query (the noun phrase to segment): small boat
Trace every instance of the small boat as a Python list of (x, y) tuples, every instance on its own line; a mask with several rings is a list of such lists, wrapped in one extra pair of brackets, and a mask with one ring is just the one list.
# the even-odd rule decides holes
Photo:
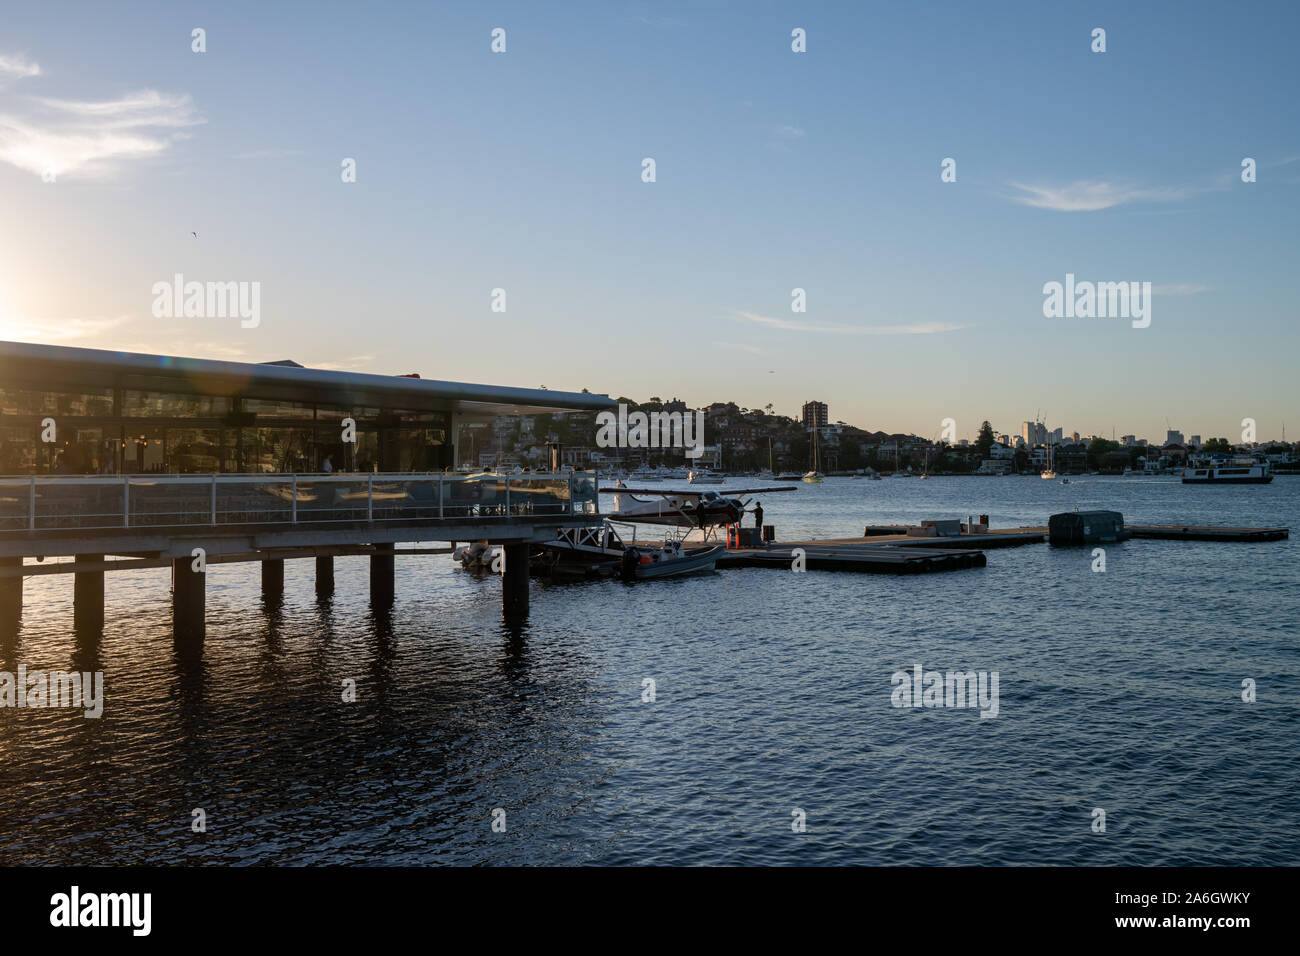
[(815, 427), (811, 429), (812, 435), (812, 468), (801, 477), (801, 481), (809, 483), (818, 483), (823, 482), (824, 477), (820, 472), (819, 443), (818, 439), (819, 435), (819, 430)]
[(776, 476), (776, 480), (781, 481), (800, 481), (802, 477), (799, 473), (784, 472)]
[(702, 469), (698, 471), (693, 470), (688, 473), (688, 482), (691, 484), (721, 484), (725, 481), (725, 476), (719, 475), (706, 469)]
[(624, 550), (621, 561), (621, 574), (624, 580), (646, 580), (715, 571), (717, 558), (724, 549), (717, 545), (699, 548), (685, 549), (680, 541), (665, 541), (661, 548), (649, 548), (633, 545)]
[(1060, 479), (1059, 483), (1064, 485), (1066, 484), (1070, 484), (1071, 482), (1069, 478), (1064, 478)]
[(502, 553), (501, 546), (491, 546), (484, 542), (480, 541), (458, 547), (452, 552), (452, 559), (460, 563), (463, 569), (477, 571), (490, 570), (494, 561)]

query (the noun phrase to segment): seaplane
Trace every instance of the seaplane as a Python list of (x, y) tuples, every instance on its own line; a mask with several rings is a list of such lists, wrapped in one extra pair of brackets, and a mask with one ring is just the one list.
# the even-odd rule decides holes
[(749, 502), (740, 496), (795, 491), (795, 487), (773, 487), (728, 490), (725, 495), (715, 491), (644, 489), (626, 488), (620, 480), (612, 487), (600, 488), (601, 493), (614, 495), (615, 511), (605, 516), (612, 521), (636, 524), (663, 525), (689, 529), (698, 528), (706, 530), (720, 526), (739, 523)]

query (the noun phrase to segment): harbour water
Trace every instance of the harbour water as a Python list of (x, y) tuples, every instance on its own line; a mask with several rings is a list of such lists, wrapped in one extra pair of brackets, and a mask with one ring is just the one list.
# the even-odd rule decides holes
[[(10, 864), (1275, 864), (1300, 864), (1300, 768), (1293, 751), (1300, 720), (1300, 547), (1294, 539), (1261, 545), (1137, 540), (1106, 547), (1106, 572), (1094, 573), (1092, 551), (1031, 546), (990, 552), (986, 569), (907, 577), (743, 570), (633, 585), (611, 580), (554, 586), (534, 581), (530, 621), (514, 630), (501, 623), (500, 581), (459, 571), (446, 555), (399, 560), (393, 611), (377, 616), (369, 609), (366, 558), (338, 558), (334, 598), (317, 602), (310, 560), (288, 563), (282, 604), (263, 604), (256, 565), (214, 566), (208, 580), (208, 633), (201, 658), (178, 656), (172, 641), (166, 570), (108, 574), (104, 636), (74, 635), (71, 576), (29, 578), (23, 625), (0, 642), (0, 668), (103, 670), (106, 700), (100, 720), (65, 710), (0, 710), (0, 851)], [(1270, 486), (1186, 488), (1173, 478), (1079, 478), (1067, 486), (1034, 478), (831, 479), (761, 500), (781, 539), (860, 534), (863, 525), (988, 513), (994, 526), (1041, 525), (1052, 511), (1118, 509), (1132, 523), (1300, 526), (1300, 478), (1278, 478)], [(999, 672), (999, 716), (987, 720), (971, 709), (901, 709), (891, 705), (891, 674), (913, 669)], [(1242, 702), (1242, 680), (1255, 680), (1258, 700)], [(207, 832), (192, 832), (193, 809), (205, 810)], [(344, 680), (356, 680), (357, 701), (341, 701)], [(806, 813), (806, 833), (792, 831), (793, 811)], [(1094, 809), (1105, 810), (1106, 832), (1093, 832)], [(495, 809), (505, 810), (505, 832), (492, 829)]]

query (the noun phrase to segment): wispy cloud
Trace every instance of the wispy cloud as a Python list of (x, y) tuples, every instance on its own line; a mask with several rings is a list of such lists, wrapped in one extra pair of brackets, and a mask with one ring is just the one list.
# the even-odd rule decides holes
[(807, 133), (801, 128), (790, 125), (783, 125), (775, 130), (776, 135), (781, 138), (789, 140), (803, 138)]
[(0, 160), (39, 176), (105, 178), (117, 172), (126, 161), (156, 156), (185, 135), (183, 129), (206, 122), (197, 112), (189, 95), (175, 95), (145, 89), (116, 99), (99, 101), (29, 98), (31, 108), (23, 113), (0, 113)]
[(754, 354), (761, 354), (763, 350), (756, 346), (745, 343), (737, 343), (722, 341), (713, 341), (714, 346), (731, 350), (736, 350), (748, 352)]
[(0, 53), (0, 79), (11, 78), (25, 78), (40, 75), (42, 71), (39, 64), (28, 60), (23, 54), (6, 54)]
[(922, 335), (935, 334), (960, 330), (966, 326), (945, 322), (929, 322), (880, 326), (824, 325), (806, 323), (788, 319), (764, 316), (744, 311), (735, 311), (735, 317), (743, 321), (769, 328), (791, 331), (822, 334), (878, 335)]
[(1187, 198), (1195, 191), (1185, 187), (1140, 187), (1109, 182), (1089, 181), (1078, 181), (1064, 185), (1040, 185), (1020, 183), (1010, 183), (1011, 188), (1020, 191), (1009, 198), (1022, 205), (1058, 211), (1095, 211), (1135, 202), (1171, 202)]

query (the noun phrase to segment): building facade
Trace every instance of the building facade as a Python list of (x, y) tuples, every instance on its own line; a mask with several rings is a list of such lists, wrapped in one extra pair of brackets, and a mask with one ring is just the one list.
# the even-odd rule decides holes
[(820, 428), (828, 424), (828, 404), (817, 401), (808, 401), (802, 407), (802, 423), (805, 429)]
[(616, 407), (606, 396), (431, 381), (411, 378), (304, 368), (293, 363), (251, 364), (0, 342), (0, 475), (87, 474), (284, 473), (332, 471), (422, 472), (447, 470), (479, 458), (468, 424), (492, 422), (499, 415), (535, 414), (555, 409), (590, 410)]

